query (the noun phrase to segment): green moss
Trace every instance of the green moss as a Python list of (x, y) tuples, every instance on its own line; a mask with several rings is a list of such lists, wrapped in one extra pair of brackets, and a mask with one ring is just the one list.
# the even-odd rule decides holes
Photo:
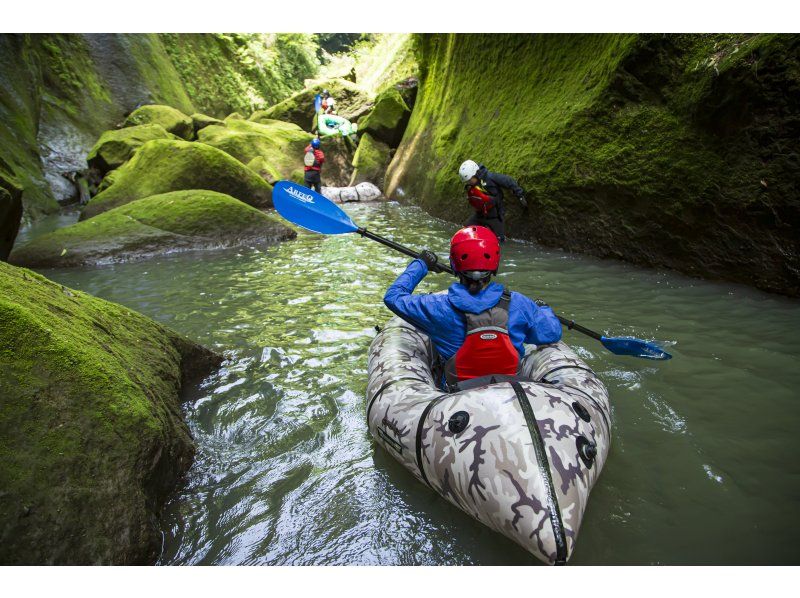
[(178, 397), (183, 375), (191, 361), (209, 366), (216, 361), (212, 354), (134, 311), (58, 285), (30, 271), (0, 263), (0, 395), (3, 399), (0, 421), (0, 530), (6, 540), (0, 547), (0, 562), (24, 564), (69, 563), (76, 564), (109, 563), (125, 564), (153, 562), (161, 544), (154, 513), (192, 460), (193, 448), (189, 430), (182, 421)]
[(224, 194), (202, 190), (189, 190), (161, 194), (134, 201), (100, 214), (92, 218), (38, 237), (26, 245), (15, 249), (10, 260), (14, 264), (30, 267), (62, 267), (97, 264), (141, 258), (180, 250), (228, 247), (251, 242), (272, 243), (294, 237), (296, 233), (284, 225), (276, 216), (262, 212)]
[(303, 131), (296, 125), (279, 121), (263, 121), (269, 124), (237, 119), (228, 118), (224, 126), (212, 126), (204, 128), (198, 133), (199, 141), (219, 149), (234, 157), (243, 164), (248, 164), (259, 156), (285, 178), (295, 169), (302, 166), (303, 150), (312, 138), (312, 135)]
[(285, 177), (263, 156), (259, 156), (247, 163), (247, 167), (255, 172), (270, 185), (274, 185), (278, 181)]
[[(205, 144), (171, 140), (154, 140), (144, 143), (129, 161), (117, 170), (112, 184), (96, 196), (85, 206), (81, 219), (86, 219), (99, 213), (135, 200), (172, 191), (190, 189), (205, 189), (230, 195), (250, 205), (261, 207), (271, 206), (271, 187), (257, 175), (225, 152)], [(214, 126), (201, 130), (201, 134), (211, 128), (222, 128)]]
[(160, 125), (168, 132), (188, 140), (193, 138), (194, 130), (192, 118), (184, 114), (178, 110), (169, 106), (157, 105), (144, 105), (132, 112), (125, 121), (124, 126), (128, 127), (132, 126), (150, 124), (156, 124)]
[(355, 170), (349, 183), (351, 186), (365, 181), (374, 183), (380, 187), (383, 185), (383, 178), (390, 159), (390, 148), (385, 144), (374, 139), (368, 132), (361, 136), (353, 161), (353, 165)]
[(392, 147), (398, 147), (411, 112), (396, 87), (389, 87), (376, 98), (375, 107), (364, 118), (359, 121), (359, 131), (368, 133)]
[(153, 123), (132, 126), (121, 129), (104, 132), (89, 152), (87, 159), (89, 166), (95, 168), (102, 173), (106, 173), (119, 167), (128, 160), (136, 149), (148, 141), (155, 139), (176, 139), (162, 125)]
[(222, 125), (225, 123), (218, 119), (199, 113), (193, 113), (191, 117), (195, 134), (196, 135), (199, 130), (213, 124), (216, 125)]
[(132, 59), (136, 69), (136, 77), (142, 81), (152, 102), (158, 104), (166, 104), (191, 115), (196, 109), (190, 95), (177, 69), (158, 34), (147, 34), (119, 34), (119, 38), (123, 39), (127, 59)]
[(790, 225), (798, 213), (795, 182), (800, 178), (797, 164), (790, 156), (800, 154), (798, 136), (789, 133), (798, 119), (797, 93), (800, 88), (800, 37), (793, 35), (491, 35), (426, 35), (417, 37), (421, 59), (420, 91), (406, 133), (387, 173), (387, 196), (398, 190), (436, 215), (462, 222), (470, 213), (460, 183), (456, 174), (459, 164), (468, 157), (515, 177), (526, 190), (531, 208), (524, 214), (515, 200), (507, 201), (506, 227), (510, 236), (536, 239), (542, 243), (715, 277), (723, 277), (795, 294), (800, 292), (795, 272), (800, 271), (800, 248)]
[(315, 55), (316, 47), (311, 36), (305, 34), (159, 34), (188, 94), (199, 109), (219, 117), (234, 111), (250, 113), (254, 110), (281, 100), (303, 86), (303, 80), (314, 75), (318, 67)]

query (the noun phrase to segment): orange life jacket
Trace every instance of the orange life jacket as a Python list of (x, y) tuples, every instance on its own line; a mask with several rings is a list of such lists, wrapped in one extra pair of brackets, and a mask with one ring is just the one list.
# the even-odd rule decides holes
[(468, 201), (477, 212), (486, 217), (490, 211), (494, 208), (495, 204), (494, 200), (482, 187), (475, 185), (467, 188)]

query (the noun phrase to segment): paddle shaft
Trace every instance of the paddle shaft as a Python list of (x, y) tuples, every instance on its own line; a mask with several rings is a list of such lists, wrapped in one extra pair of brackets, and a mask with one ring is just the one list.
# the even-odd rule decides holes
[[(410, 257), (420, 259), (420, 254), (407, 247), (375, 234), (363, 228), (359, 228), (356, 232), (362, 236), (378, 242)], [(557, 315), (560, 322), (570, 330), (575, 330), (597, 340), (604, 338), (599, 333), (578, 324), (573, 321)], [(453, 269), (440, 263), (439, 267), (445, 272), (455, 276)]]

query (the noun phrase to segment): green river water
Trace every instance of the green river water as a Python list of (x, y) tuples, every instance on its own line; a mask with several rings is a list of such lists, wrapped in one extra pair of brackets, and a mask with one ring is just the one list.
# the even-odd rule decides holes
[[(381, 296), (408, 259), (355, 236), (329, 237), (300, 233), (297, 239), (278, 246), (180, 254), (154, 260), (100, 268), (44, 271), (45, 275), (64, 284), (135, 309), (226, 355), (225, 366), (191, 391), (184, 409), (199, 450), (186, 482), (163, 513), (163, 564), (533, 564), (535, 559), (508, 540), (482, 526), (422, 485), (371, 441), (364, 418), (367, 350), (378, 325), (390, 318)], [(676, 274), (568, 254), (513, 240), (505, 245), (500, 281), (515, 290), (546, 299), (558, 312), (599, 331), (666, 341), (675, 359), (663, 363), (611, 355), (592, 339), (567, 331), (564, 337), (600, 376), (610, 390), (614, 436), (608, 461), (590, 499), (571, 564), (714, 564), (799, 563), (800, 463), (796, 446), (800, 421), (800, 303), (740, 286), (699, 281)], [(395, 204), (351, 205), (346, 208), (358, 223), (415, 248), (430, 247), (444, 254), (455, 225), (431, 219), (420, 210)], [(19, 241), (75, 218), (63, 216), (24, 231)], [(443, 289), (452, 281), (445, 275), (430, 275), (420, 287), (424, 291)]]

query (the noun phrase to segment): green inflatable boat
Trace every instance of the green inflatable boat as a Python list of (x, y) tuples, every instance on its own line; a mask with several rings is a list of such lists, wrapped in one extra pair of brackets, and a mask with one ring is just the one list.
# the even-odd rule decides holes
[(320, 111), (317, 115), (317, 127), (319, 135), (324, 137), (339, 136), (346, 137), (357, 134), (357, 125), (342, 117), (334, 114), (326, 114)]

